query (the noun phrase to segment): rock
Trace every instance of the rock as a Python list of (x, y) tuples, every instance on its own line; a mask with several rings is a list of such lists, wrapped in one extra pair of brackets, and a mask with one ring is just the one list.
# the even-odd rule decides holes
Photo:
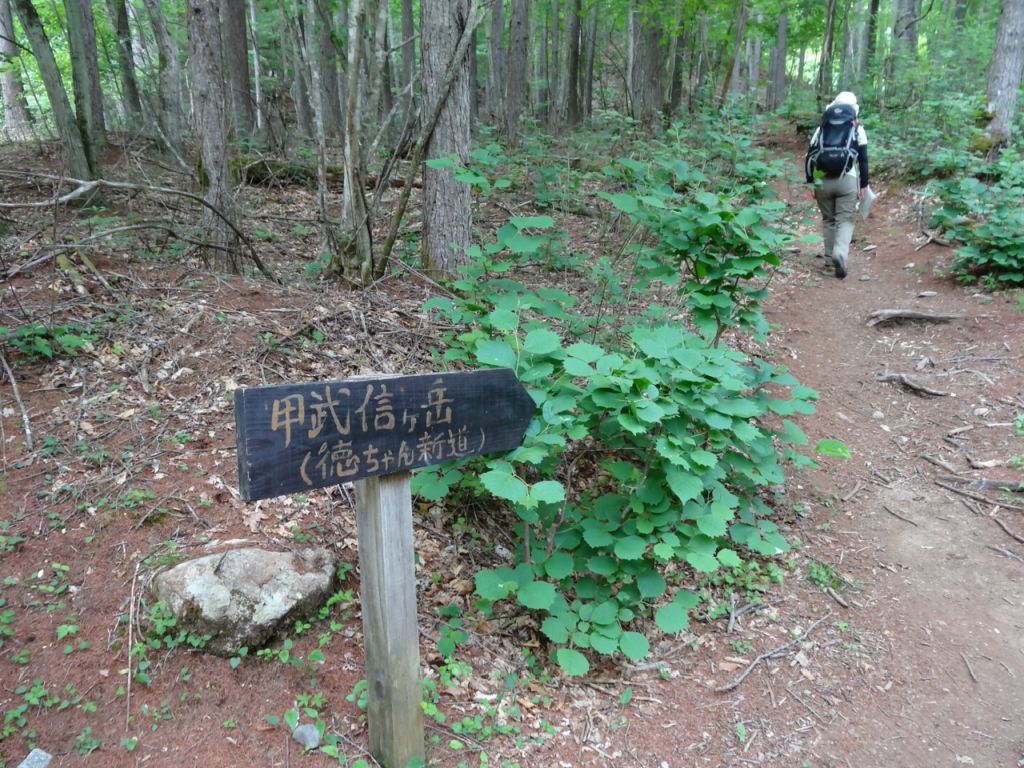
[(938, 295), (936, 291), (927, 290), (919, 293), (918, 296), (920, 298), (930, 298)]
[(251, 547), (206, 556), (182, 563), (156, 576), (153, 588), (158, 599), (166, 603), (178, 621), (178, 627), (199, 635), (212, 636), (205, 649), (218, 655), (231, 656), (241, 647), (257, 648), (269, 640), (280, 625), (310, 613), (322, 604), (332, 592), (335, 579), (336, 557), (326, 549), (306, 549), (295, 552), (273, 552)]
[(910, 262), (905, 265), (904, 269), (907, 270), (911, 270), (915, 268), (916, 266), (915, 262)]
[(884, 419), (885, 415), (881, 410), (877, 410), (872, 413), (872, 419), (879, 420)]
[(48, 768), (52, 760), (52, 756), (39, 748), (34, 748), (28, 755), (18, 766), (18, 768)]
[(862, 282), (866, 282), (871, 280), (872, 278), (868, 275), (861, 275), (858, 279)]
[(316, 726), (311, 724), (304, 724), (295, 728), (292, 733), (292, 738), (303, 747), (309, 750), (316, 749), (320, 744), (320, 734)]
[(878, 246), (873, 244), (865, 246), (866, 247), (862, 248), (862, 252), (870, 252), (876, 250)]
[(986, 407), (982, 406), (976, 408), (972, 411), (972, 415), (976, 417), (980, 417), (988, 415), (990, 413), (990, 409)]

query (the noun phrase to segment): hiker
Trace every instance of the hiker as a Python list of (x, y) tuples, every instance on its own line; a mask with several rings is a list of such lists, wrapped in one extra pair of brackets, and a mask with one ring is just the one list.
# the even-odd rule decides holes
[(859, 107), (855, 93), (843, 91), (827, 106), (821, 123), (812, 136), (805, 162), (806, 182), (815, 184), (813, 194), (823, 218), (824, 254), (826, 266), (831, 262), (834, 266), (836, 278), (846, 278), (850, 243), (852, 239), (859, 200), (863, 198), (869, 182), (868, 171), (867, 137), (859, 119)]

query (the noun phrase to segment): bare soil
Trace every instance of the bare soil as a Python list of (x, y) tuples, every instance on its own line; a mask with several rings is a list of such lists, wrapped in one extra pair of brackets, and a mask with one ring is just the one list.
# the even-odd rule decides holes
[[(980, 479), (1020, 483), (1024, 441), (1012, 427), (1024, 407), (1024, 315), (1020, 295), (978, 293), (941, 276), (953, 254), (920, 234), (915, 197), (880, 185), (871, 220), (860, 224), (845, 281), (823, 271), (812, 247), (788, 254), (767, 306), (777, 329), (765, 351), (822, 394), (817, 413), (800, 421), (810, 439), (839, 438), (851, 448), (850, 460), (824, 459), (818, 469), (799, 471), (778, 494), (777, 505), (794, 551), (779, 558), (783, 584), (754, 573), (746, 584), (704, 584), (714, 597), (682, 637), (655, 640), (649, 663), (596, 668), (585, 681), (537, 678), (521, 649), (544, 656), (540, 636), (530, 621), (471, 623), (469, 642), (458, 652), (467, 669), (444, 665), (436, 650), (442, 605), (470, 606), (481, 536), (502, 545), (508, 536), (473, 509), (416, 508), (423, 670), (437, 685), (444, 722), (428, 717), (431, 765), (488, 765), (555, 766), (993, 766), (1024, 766), (1024, 496), (969, 484)], [(48, 258), (51, 233), (18, 227), (1, 239), (0, 325), (20, 326), (28, 315), (46, 322), (85, 324), (111, 312), (120, 319), (77, 357), (27, 364), (7, 348), (19, 396), (5, 375), (0, 390), (0, 545), (0, 713), (12, 732), (0, 742), (0, 765), (16, 766), (34, 743), (55, 756), (54, 765), (253, 766), (330, 765), (325, 754), (303, 754), (284, 727), (267, 721), (300, 703), (318, 710), (349, 760), (366, 759), (366, 726), (359, 709), (346, 699), (363, 672), (354, 514), (345, 488), (247, 505), (237, 497), (231, 393), (237, 386), (433, 369), (439, 331), (420, 307), (438, 289), (404, 269), (361, 295), (302, 279), (301, 270), (317, 256), (309, 192), (286, 187), (246, 192), (261, 255), (292, 287), (212, 274), (151, 235), (141, 248), (109, 241), (87, 251), (111, 288), (85, 274), (89, 295), (79, 295)], [(313, 542), (334, 548), (353, 567), (341, 587), (351, 593), (323, 620), (293, 634), (291, 656), (305, 659), (322, 644), (327, 662), (294, 664), (252, 654), (237, 666), (183, 646), (130, 657), (131, 645), (151, 633), (149, 583), (159, 567), (243, 543), (285, 548)], [(784, 190), (796, 228), (810, 233), (818, 226), (795, 164)], [(872, 311), (906, 309), (960, 315), (951, 322), (903, 321), (867, 326)], [(570, 221), (576, 247), (598, 253), (603, 229), (589, 218)], [(926, 395), (877, 377), (900, 372), (945, 395)], [(6, 148), (0, 166), (28, 169), (41, 161)], [(27, 185), (7, 184), (0, 196), (7, 201), (37, 195)], [(563, 286), (586, 295), (587, 281), (566, 273)], [(18, 400), (29, 414), (34, 448), (29, 451)]]

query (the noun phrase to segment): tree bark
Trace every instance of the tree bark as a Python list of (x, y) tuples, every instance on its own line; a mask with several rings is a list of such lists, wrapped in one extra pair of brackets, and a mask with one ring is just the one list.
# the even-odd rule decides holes
[(831, 98), (832, 86), (832, 63), (835, 20), (835, 15), (837, 0), (828, 0), (821, 60), (819, 67), (816, 91), (819, 108)]
[(567, 23), (566, 46), (567, 53), (566, 92), (566, 109), (567, 121), (570, 126), (576, 126), (581, 122), (582, 116), (579, 93), (580, 68), (581, 28), (582, 0), (572, 0)]
[(402, 76), (401, 83), (404, 103), (403, 108), (404, 115), (403, 123), (407, 124), (411, 121), (415, 103), (415, 97), (414, 90), (411, 85), (415, 77), (416, 50), (415, 39), (416, 34), (412, 0), (401, 0), (402, 52)]
[(10, 0), (0, 0), (0, 69), (0, 92), (4, 105), (4, 124), (5, 132), (10, 140), (19, 141), (28, 139), (31, 135), (32, 120), (25, 101), (23, 85), (15, 65), (20, 52), (16, 42)]
[(262, 76), (258, 36), (256, 30), (256, 19), (255, 0), (247, 0), (247, 8), (249, 16), (249, 33), (252, 51), (253, 84), (254, 88), (254, 101), (255, 123), (257, 133), (262, 133), (264, 125), (264, 100), (262, 90)]
[(1024, 0), (1002, 0), (1002, 7), (998, 23), (995, 46), (989, 70), (987, 86), (988, 111), (993, 117), (986, 130), (995, 144), (1003, 143), (1009, 138), (1016, 111), (1017, 100), (1024, 70)]
[(557, 125), (560, 119), (560, 111), (563, 104), (561, 70), (562, 65), (561, 54), (561, 0), (551, 0), (550, 46), (549, 81), (548, 114), (549, 125), (553, 128)]
[(880, 0), (870, 0), (868, 11), (866, 32), (865, 37), (864, 58), (862, 67), (862, 71), (874, 74), (876, 64), (875, 59), (877, 47), (877, 41), (878, 35), (877, 30)]
[(721, 95), (721, 104), (725, 104), (730, 93), (735, 93), (738, 87), (740, 54), (744, 38), (746, 15), (745, 0), (739, 0), (736, 17), (735, 28), (730, 65), (726, 73), (725, 83)]
[(76, 116), (87, 142), (94, 147), (102, 146), (105, 142), (105, 123), (101, 84), (99, 73), (95, 24), (91, 0), (64, 0), (67, 23)]
[(246, 10), (245, 3), (240, 0), (220, 0), (219, 9), (224, 55), (224, 65), (229, 108), (236, 137), (246, 137), (252, 134), (255, 122), (251, 90), (251, 83), (249, 70)]
[(512, 0), (508, 62), (508, 73), (505, 92), (504, 132), (509, 143), (513, 147), (517, 145), (519, 122), (526, 103), (527, 93), (528, 67), (529, 0)]
[(788, 40), (788, 15), (784, 10), (779, 17), (775, 45), (772, 52), (772, 62), (770, 66), (768, 93), (766, 101), (767, 109), (771, 111), (779, 109), (785, 100), (786, 86), (785, 80)]
[(163, 10), (161, 0), (143, 0), (148, 13), (158, 51), (158, 89), (160, 106), (157, 118), (168, 149), (180, 157), (182, 153), (183, 119), (183, 106), (182, 73), (178, 61), (178, 46), (171, 34)]
[(506, 76), (504, 32), (505, 28), (504, 0), (494, 0), (491, 10), (491, 21), (488, 40), (488, 58), (487, 109), (491, 120), (496, 123), (504, 113), (503, 105)]
[[(451, 276), (457, 274), (457, 267), (468, 263), (468, 250), (471, 234), (471, 190), (469, 186), (456, 180), (452, 169), (429, 168), (429, 160), (456, 154), (465, 162), (470, 139), (470, 96), (469, 59), (468, 55), (458, 64), (459, 70), (426, 151), (427, 164), (424, 169), (422, 263), (427, 274), (435, 276)], [(456, 47), (468, 22), (468, 4), (463, 0), (421, 0), (421, 42), (424, 104), (434, 104), (439, 99), (452, 52)]]
[(14, 7), (31, 47), (47, 92), (70, 176), (83, 180), (92, 180), (99, 177), (93, 149), (82, 132), (70, 104), (48, 37), (31, 0), (13, 0)]
[(630, 92), (631, 116), (649, 130), (657, 125), (659, 111), (663, 102), (663, 88), (661, 75), (664, 61), (661, 46), (661, 31), (656, 19), (650, 16), (647, 9), (641, 9), (635, 4), (632, 10), (632, 43), (633, 57), (630, 73)]
[(319, 69), (319, 76), (321, 83), (321, 92), (323, 129), (326, 136), (336, 138), (341, 136), (343, 107), (340, 99), (341, 89), (339, 85), (339, 62), (342, 52), (337, 43), (333, 31), (333, 22), (329, 0), (317, 0), (315, 7), (315, 30), (317, 37)]
[(127, 8), (125, 0), (108, 0), (108, 9), (114, 28), (117, 46), (117, 59), (120, 72), (126, 112), (130, 126), (134, 127), (141, 122), (142, 107), (134, 65), (134, 50)]
[(590, 7), (590, 18), (585, 38), (584, 53), (584, 76), (581, 89), (582, 110), (584, 117), (588, 118), (592, 115), (593, 103), (593, 91), (595, 71), (596, 47), (599, 14), (595, 2)]
[(228, 133), (229, 118), (217, 8), (204, 0), (187, 0), (187, 24), (190, 53), (189, 59), (196, 135), (199, 141), (205, 201), (220, 212), (220, 216), (204, 208), (203, 221), (208, 243), (205, 255), (211, 263), (228, 272), (240, 273), (239, 244), (235, 228), (228, 222), (236, 222), (233, 181), (231, 170), (231, 146)]

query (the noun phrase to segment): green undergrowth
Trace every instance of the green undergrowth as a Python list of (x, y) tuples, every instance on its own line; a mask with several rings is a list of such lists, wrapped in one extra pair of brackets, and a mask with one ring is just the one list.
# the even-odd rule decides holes
[[(762, 340), (770, 329), (760, 308), (787, 237), (777, 226), (782, 210), (766, 183), (781, 170), (761, 158), (748, 135), (729, 136), (701, 154), (695, 132), (673, 131), (654, 147), (655, 160), (643, 163), (627, 156), (609, 162), (598, 174), (606, 213), (616, 219), (622, 257), (601, 255), (588, 267), (598, 289), (591, 305), (559, 289), (527, 286), (508, 275), (516, 264), (536, 259), (551, 239), (555, 221), (546, 216), (511, 219), (491, 244), (473, 249), (473, 263), (453, 286), (454, 298), (436, 298), (426, 305), (451, 325), (444, 359), (453, 366), (513, 368), (539, 407), (521, 446), (506, 455), (428, 469), (416, 475), (413, 489), (425, 499), (504, 506), (513, 516), (517, 545), (513, 562), (476, 573), (477, 609), (488, 616), (506, 604), (535, 612), (557, 663), (568, 675), (586, 674), (594, 654), (640, 660), (649, 653), (649, 621), (669, 635), (688, 629), (690, 612), (699, 605), (698, 577), (782, 553), (789, 548), (774, 519), (770, 490), (784, 482), (786, 465), (813, 463), (796, 450), (809, 442), (791, 417), (812, 413), (817, 396), (780, 366), (738, 350), (744, 339)], [(667, 288), (673, 298), (668, 306), (656, 306), (651, 297)], [(842, 453), (835, 441), (820, 445), (823, 452)]]

